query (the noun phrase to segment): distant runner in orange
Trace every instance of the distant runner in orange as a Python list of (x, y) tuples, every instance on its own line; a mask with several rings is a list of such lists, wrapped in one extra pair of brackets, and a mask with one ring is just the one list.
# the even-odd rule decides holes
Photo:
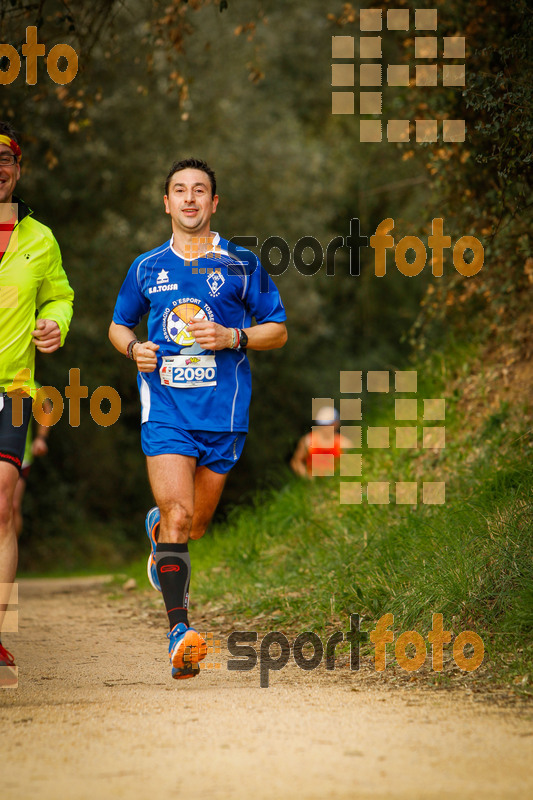
[(340, 434), (339, 414), (334, 407), (327, 406), (320, 409), (315, 420), (315, 429), (301, 438), (298, 444), (290, 463), (292, 470), (299, 476), (309, 478), (321, 473), (327, 474), (327, 468), (331, 461), (330, 456), (334, 456), (336, 469), (343, 450), (352, 448), (353, 444), (347, 437)]

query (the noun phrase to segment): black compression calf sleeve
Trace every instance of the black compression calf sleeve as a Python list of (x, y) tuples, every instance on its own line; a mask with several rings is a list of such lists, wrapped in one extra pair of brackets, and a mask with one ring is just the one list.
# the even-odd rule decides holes
[(177, 623), (185, 623), (188, 627), (188, 594), (190, 578), (190, 559), (187, 542), (183, 544), (165, 543), (157, 543), (155, 558), (157, 572), (169, 620), (170, 631)]

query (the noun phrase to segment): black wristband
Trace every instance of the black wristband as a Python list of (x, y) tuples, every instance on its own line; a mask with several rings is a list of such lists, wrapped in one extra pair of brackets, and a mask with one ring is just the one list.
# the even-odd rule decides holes
[(133, 355), (133, 349), (135, 345), (136, 344), (141, 342), (137, 339), (133, 339), (128, 343), (126, 355), (128, 359), (134, 360)]
[(237, 348), (241, 350), (246, 349), (246, 348), (248, 344), (248, 337), (244, 330), (243, 329), (239, 329), (240, 338), (239, 341), (239, 348)]

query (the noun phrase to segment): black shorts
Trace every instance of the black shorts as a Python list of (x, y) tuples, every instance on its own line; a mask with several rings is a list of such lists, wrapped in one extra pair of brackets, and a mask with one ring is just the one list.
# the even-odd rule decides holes
[[(24, 454), (27, 431), (31, 416), (32, 410), (32, 397), (27, 397), (22, 398), (23, 419), (22, 424), (18, 427), (14, 427), (12, 418), (13, 410), (13, 398), (4, 393), (0, 395), (0, 461), (11, 463), (20, 471)], [(21, 402), (17, 397), (16, 402)]]

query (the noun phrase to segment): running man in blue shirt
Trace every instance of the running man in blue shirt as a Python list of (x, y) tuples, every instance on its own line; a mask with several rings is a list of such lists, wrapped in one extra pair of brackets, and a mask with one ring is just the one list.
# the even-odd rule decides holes
[[(241, 455), (248, 426), (248, 410), (251, 394), (251, 378), (246, 349), (265, 350), (282, 347), (286, 343), (285, 311), (277, 289), (252, 252), (237, 247), (210, 230), (210, 220), (218, 205), (214, 171), (204, 162), (192, 158), (173, 163), (166, 181), (164, 203), (172, 225), (172, 239), (134, 260), (119, 293), (109, 333), (114, 348), (136, 361), (142, 410), (141, 441), (146, 458), (150, 483), (157, 506), (148, 513), (145, 526), (152, 546), (147, 571), (152, 585), (162, 592), (169, 620), (169, 655), (174, 679), (197, 676), (200, 662), (206, 655), (206, 642), (189, 624), (187, 611), (190, 574), (188, 540), (202, 538), (218, 504), (228, 472)], [(133, 331), (144, 315), (148, 313), (148, 341), (139, 342)]]

